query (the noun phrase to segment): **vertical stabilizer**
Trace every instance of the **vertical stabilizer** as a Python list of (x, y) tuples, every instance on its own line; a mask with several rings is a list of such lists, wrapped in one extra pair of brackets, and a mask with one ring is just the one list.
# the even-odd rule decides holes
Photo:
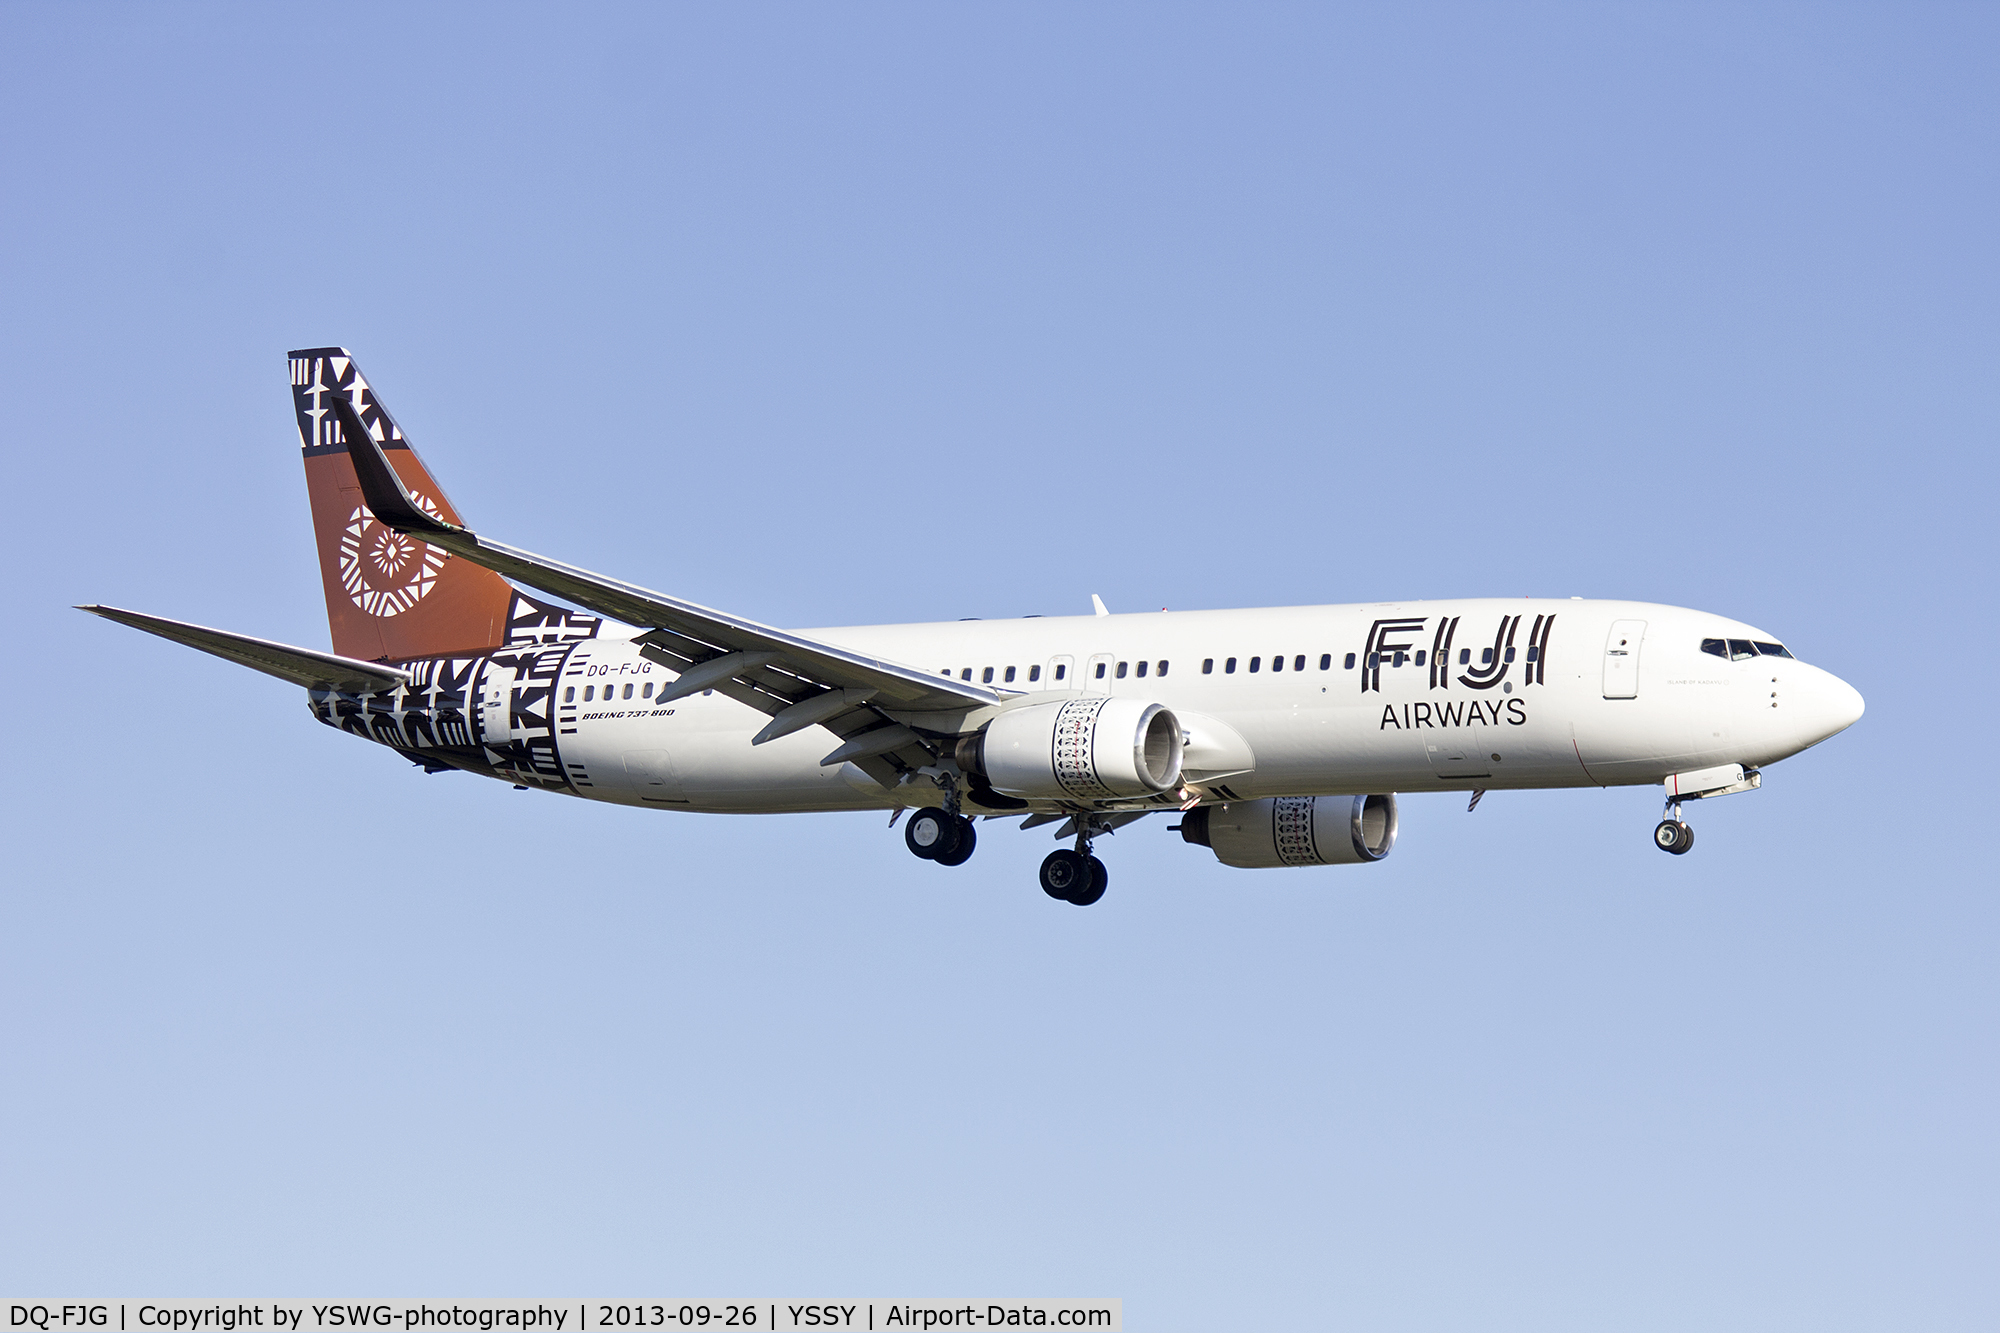
[(317, 348), (290, 352), (291, 381), (334, 650), (343, 656), (366, 660), (393, 660), (477, 651), (506, 643), (516, 593), (502, 576), (381, 525), (363, 502), (339, 423), (326, 402), (332, 391), (344, 394), (381, 443), (396, 472), (419, 506), (455, 525), (464, 522), (343, 348)]

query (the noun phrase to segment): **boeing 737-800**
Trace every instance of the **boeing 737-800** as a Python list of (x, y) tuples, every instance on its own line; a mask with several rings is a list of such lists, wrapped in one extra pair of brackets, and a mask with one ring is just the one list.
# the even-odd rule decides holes
[(343, 348), (291, 352), (291, 381), (331, 629), (331, 654), (101, 606), (81, 608), (303, 686), (319, 721), (391, 748), (428, 771), (464, 770), (534, 789), (641, 808), (738, 813), (915, 809), (903, 826), (909, 851), (947, 867), (973, 854), (976, 817), (1062, 825), (1039, 878), (1050, 897), (1084, 906), (1102, 897), (1108, 879), (1092, 840), (1151, 813), (1177, 814), (1181, 837), (1242, 868), (1372, 863), (1391, 852), (1402, 793), (1663, 784), (1666, 808), (1654, 842), (1675, 855), (1693, 846), (1680, 803), (1757, 789), (1762, 769), (1834, 735), (1862, 716), (1862, 697), (1834, 675), (1796, 659), (1773, 634), (1718, 615), (1656, 604), (1583, 599), (1435, 601), (1138, 614), (1073, 616), (783, 631), (487, 540), (468, 528)]

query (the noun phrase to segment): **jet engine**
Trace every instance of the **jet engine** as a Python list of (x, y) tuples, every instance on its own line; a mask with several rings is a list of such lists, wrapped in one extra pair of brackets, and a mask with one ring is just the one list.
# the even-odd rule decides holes
[(1088, 801), (1152, 796), (1175, 787), (1181, 779), (1183, 729), (1173, 713), (1155, 702), (1086, 694), (1063, 701), (1031, 705), (1003, 712), (979, 733), (959, 741), (955, 757), (961, 769), (1000, 794), (1020, 798)]
[(1399, 825), (1395, 797), (1391, 795), (1283, 797), (1199, 807), (1184, 814), (1179, 829), (1186, 842), (1209, 847), (1227, 865), (1244, 868), (1373, 863), (1385, 858), (1393, 847)]

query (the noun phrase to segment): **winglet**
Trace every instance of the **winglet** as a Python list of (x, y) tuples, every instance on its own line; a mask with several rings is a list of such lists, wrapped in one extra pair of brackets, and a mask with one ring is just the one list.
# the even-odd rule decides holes
[(1096, 616), (1103, 617), (1111, 614), (1099, 595), (1092, 593), (1091, 598)]
[(462, 533), (467, 529), (431, 516), (413, 502), (397, 477), (382, 448), (346, 396), (333, 391), (326, 396), (339, 425), (365, 501), (378, 520), (395, 530), (420, 534)]

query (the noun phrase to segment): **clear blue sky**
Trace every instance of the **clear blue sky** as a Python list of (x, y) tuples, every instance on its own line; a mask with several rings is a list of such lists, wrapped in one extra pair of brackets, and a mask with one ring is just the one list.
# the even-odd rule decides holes
[[(13, 519), (5, 528), (6, 866), (0, 916), (0, 1289), (59, 1294), (1118, 1295), (1133, 1329), (1989, 1329), (2000, 1323), (1993, 780), (1998, 21), (1989, 7), (279, 6), (8, 5), (0, 67), (0, 388)], [(1396, 855), (1375, 869), (1235, 873), (1148, 822), (1110, 840), (1111, 895), (1089, 912), (1051, 905), (1031, 882), (1049, 839), (995, 828), (956, 873), (915, 862), (878, 814), (765, 820), (641, 815), (418, 770), (312, 722), (294, 690), (66, 609), (99, 600), (308, 645), (327, 643), (283, 352), (348, 344), (473, 523), (505, 540), (786, 626), (1127, 609), (1524, 594), (1652, 598), (1748, 619), (1864, 691), (1865, 721), (1698, 816), (1692, 857), (1657, 854), (1649, 790), (1408, 798)]]

